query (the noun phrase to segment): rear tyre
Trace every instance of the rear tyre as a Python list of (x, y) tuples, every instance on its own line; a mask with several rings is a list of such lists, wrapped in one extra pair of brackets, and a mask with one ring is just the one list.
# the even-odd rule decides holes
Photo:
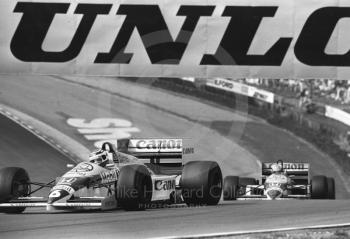
[(224, 178), (223, 193), (223, 198), (225, 201), (230, 200), (236, 200), (236, 197), (239, 184), (239, 177), (237, 176), (227, 176)]
[(127, 165), (121, 168), (120, 173), (117, 184), (117, 191), (116, 196), (117, 202), (123, 209), (128, 210), (144, 210), (151, 201), (152, 193), (152, 182), (150, 173), (144, 165), (139, 165), (135, 164), (133, 165)]
[(240, 177), (239, 180), (239, 185), (244, 186), (250, 185), (254, 185), (258, 184), (256, 179), (254, 178), (244, 177)]
[[(8, 202), (9, 200), (21, 197), (27, 196), (30, 192), (30, 186), (29, 182), (30, 182), (28, 174), (23, 168), (13, 167), (8, 167), (0, 169), (0, 203)], [(9, 213), (22, 213), (25, 209), (25, 207), (10, 207), (8, 208), (0, 208), (0, 212)]]
[(216, 162), (210, 161), (191, 161), (184, 166), (182, 173), (181, 182), (182, 190), (182, 194), (184, 201), (187, 205), (217, 205), (221, 197), (222, 191), (222, 174), (221, 170), (219, 166)]
[(320, 175), (312, 177), (311, 186), (311, 198), (314, 199), (327, 199), (328, 197), (328, 186), (327, 177)]
[(330, 177), (327, 177), (327, 181), (328, 193), (328, 199), (333, 199), (334, 201), (335, 197), (335, 183), (334, 178)]

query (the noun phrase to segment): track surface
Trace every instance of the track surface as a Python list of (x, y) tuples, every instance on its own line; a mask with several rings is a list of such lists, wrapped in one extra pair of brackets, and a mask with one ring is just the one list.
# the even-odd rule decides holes
[(36, 211), (30, 211), (23, 215), (12, 215), (0, 218), (6, 219), (6, 223), (0, 222), (1, 238), (97, 238), (139, 238), (181, 235), (188, 235), (208, 233), (219, 233), (236, 231), (312, 225), (349, 222), (350, 212), (347, 201), (309, 201), (273, 202), (235, 202), (214, 207), (157, 209), (140, 212), (126, 212), (122, 211), (77, 213), (43, 214)]
[[(127, 100), (122, 97), (103, 92), (99, 92), (83, 86), (49, 78), (39, 77), (19, 77), (15, 80), (3, 78), (0, 82), (0, 101), (40, 119), (48, 123), (91, 148), (92, 144), (66, 124), (67, 117), (91, 119), (99, 117), (118, 117), (130, 120), (141, 130), (139, 135), (156, 136), (178, 136), (185, 135), (200, 138), (196, 143), (197, 151), (201, 157), (215, 158), (220, 162), (225, 174), (235, 174), (252, 175), (256, 172), (255, 157), (240, 149), (239, 145), (246, 147), (265, 162), (270, 158), (281, 157), (296, 161), (300, 160), (297, 156), (308, 159), (312, 164), (314, 171), (336, 177), (337, 185), (337, 193), (340, 198), (348, 198), (349, 194), (344, 189), (344, 185), (328, 158), (289, 134), (258, 121), (250, 120), (242, 121), (240, 117), (232, 113), (231, 123), (224, 114), (216, 115), (220, 121), (209, 125), (213, 128), (220, 127), (221, 129), (229, 126), (228, 134), (224, 137), (201, 125), (208, 123), (199, 118), (195, 121), (189, 121), (154, 108)], [(285, 227), (350, 222), (350, 209), (347, 201), (337, 200), (331, 201), (236, 202), (222, 204), (216, 207), (155, 209), (142, 212), (126, 212), (125, 211), (47, 214), (37, 209), (28, 209), (24, 215), (0, 215), (0, 238), (16, 238), (20, 237), (33, 238), (81, 238), (102, 236), (106, 238), (131, 238), (197, 234)], [(45, 180), (62, 173), (68, 160), (51, 148), (22, 129), (2, 117), (0, 119), (1, 139), (0, 150), (2, 154), (1, 166), (15, 165), (26, 167), (34, 180)], [(227, 156), (239, 154), (239, 162), (246, 161), (244, 165), (237, 165), (237, 161)], [(245, 128), (238, 140), (234, 131)], [(208, 112), (215, 107), (208, 105)], [(140, 111), (143, 117), (139, 118)]]
[[(0, 159), (0, 168), (12, 166), (25, 168), (28, 172), (32, 180), (36, 181), (45, 182), (51, 181), (56, 175), (60, 175), (67, 170), (66, 164), (72, 162), (55, 149), (54, 149), (31, 133), (9, 119), (0, 114), (0, 127), (1, 131), (0, 136), (0, 150), (1, 154)], [(39, 195), (45, 195), (45, 189)]]

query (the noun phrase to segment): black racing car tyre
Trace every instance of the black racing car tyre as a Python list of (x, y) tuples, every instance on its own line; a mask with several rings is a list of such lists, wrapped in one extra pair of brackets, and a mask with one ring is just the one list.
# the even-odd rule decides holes
[(327, 177), (327, 181), (328, 193), (328, 197), (326, 198), (331, 199), (333, 199), (334, 201), (335, 197), (335, 183), (334, 178), (330, 177)]
[(133, 165), (127, 165), (121, 168), (117, 184), (116, 196), (117, 202), (123, 209), (128, 210), (144, 210), (151, 201), (152, 193), (152, 182), (151, 175), (148, 169), (143, 165), (135, 164)]
[(219, 166), (216, 162), (212, 161), (191, 161), (184, 166), (181, 179), (182, 195), (184, 202), (188, 205), (217, 205), (221, 197), (222, 191), (222, 174), (221, 170)]
[[(0, 169), (0, 203), (8, 202), (9, 200), (20, 197), (27, 196), (30, 192), (30, 183), (29, 185), (30, 180), (28, 174), (25, 169), (17, 167), (8, 167)], [(10, 207), (8, 208), (0, 208), (0, 212), (7, 213), (22, 213), (25, 209), (25, 207)]]
[(326, 177), (322, 175), (317, 175), (319, 176), (313, 176), (311, 182), (311, 198), (314, 199), (327, 199), (328, 197), (328, 188), (327, 177)]
[(239, 185), (243, 186), (252, 185), (256, 185), (258, 184), (256, 179), (255, 178), (245, 177), (240, 177), (239, 180)]
[(239, 184), (239, 177), (237, 176), (227, 176), (224, 178), (223, 191), (223, 198), (225, 201), (232, 200), (236, 200), (236, 196)]

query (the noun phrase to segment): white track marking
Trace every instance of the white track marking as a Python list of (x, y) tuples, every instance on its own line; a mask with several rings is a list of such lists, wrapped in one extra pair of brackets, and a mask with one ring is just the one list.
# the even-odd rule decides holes
[[(64, 155), (73, 161), (77, 163), (83, 161), (84, 159), (78, 156), (76, 156), (80, 154), (67, 149), (63, 146), (57, 141), (48, 136), (41, 132), (45, 132), (47, 131), (43, 129), (39, 130), (35, 127), (26, 122), (19, 116), (18, 115), (19, 113), (23, 115), (25, 114), (23, 113), (18, 111), (10, 108), (11, 107), (5, 106), (0, 104), (0, 114), (1, 114), (14, 122), (36, 136), (37, 137), (45, 142)], [(32, 120), (36, 120), (38, 122), (42, 125), (44, 125), (44, 123), (38, 120), (33, 118)], [(46, 125), (44, 126), (47, 128), (51, 128), (50, 126)], [(70, 141), (74, 141), (71, 138)], [(82, 147), (80, 144), (78, 146)], [(75, 144), (78, 144), (75, 142), (74, 140)], [(66, 137), (68, 136), (63, 136)]]
[(153, 239), (176, 239), (197, 238), (202, 238), (217, 237), (234, 236), (250, 234), (261, 233), (269, 233), (276, 232), (291, 231), (296, 230), (317, 229), (323, 229), (341, 227), (346, 227), (350, 226), (350, 223), (344, 223), (340, 224), (334, 224), (316, 225), (312, 226), (296, 227), (290, 227), (274, 229), (251, 230), (242, 231), (238, 231), (219, 233), (198, 234), (185, 236), (180, 236), (160, 237), (153, 237)]

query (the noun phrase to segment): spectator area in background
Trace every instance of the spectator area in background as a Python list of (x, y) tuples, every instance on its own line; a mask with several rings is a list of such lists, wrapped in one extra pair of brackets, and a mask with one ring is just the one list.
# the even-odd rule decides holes
[(253, 85), (260, 88), (265, 89), (274, 93), (282, 96), (288, 98), (292, 98), (300, 100), (300, 104), (311, 102), (320, 103), (332, 106), (343, 110), (350, 113), (350, 80), (341, 80), (319, 79), (266, 79), (249, 78), (245, 79), (234, 80), (250, 85)]
[(341, 120), (335, 120), (321, 114), (310, 114), (306, 112), (306, 106), (312, 103), (319, 105), (327, 105), (344, 111), (343, 114), (350, 113), (350, 80), (311, 79), (256, 79), (250, 78), (246, 79), (233, 80), (267, 90), (276, 94), (285, 99), (290, 99), (290, 101), (297, 101), (299, 106), (293, 109), (303, 112), (303, 117), (307, 118), (313, 122), (317, 122), (323, 125), (327, 125), (336, 130), (337, 134), (333, 135), (333, 142), (338, 145), (340, 149), (348, 153), (348, 157), (350, 157), (350, 135), (349, 126), (340, 122), (341, 121), (348, 117), (348, 115), (343, 115), (347, 117), (338, 116)]

